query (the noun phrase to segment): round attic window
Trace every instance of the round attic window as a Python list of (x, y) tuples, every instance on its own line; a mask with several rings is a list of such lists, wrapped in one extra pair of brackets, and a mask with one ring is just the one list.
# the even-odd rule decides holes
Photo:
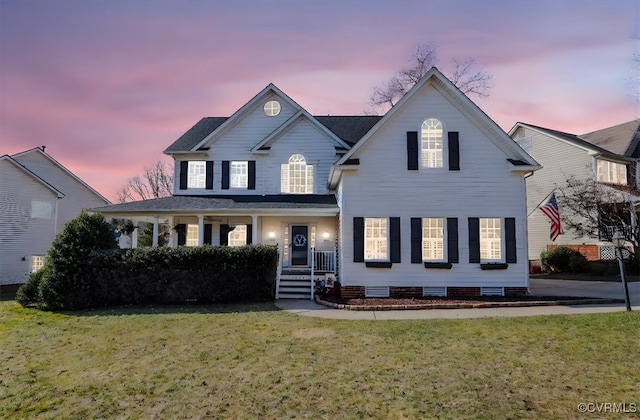
[(281, 109), (281, 107), (278, 101), (272, 100), (273, 101), (268, 101), (264, 106), (264, 111), (267, 116), (276, 116), (280, 113)]

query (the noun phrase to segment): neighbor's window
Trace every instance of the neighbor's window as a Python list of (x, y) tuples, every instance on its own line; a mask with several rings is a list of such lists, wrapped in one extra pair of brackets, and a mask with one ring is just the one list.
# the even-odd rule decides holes
[(269, 116), (276, 116), (280, 113), (281, 109), (281, 107), (278, 101), (272, 100), (273, 101), (269, 101), (264, 105), (263, 109), (266, 115)]
[(281, 164), (281, 193), (313, 194), (313, 165), (307, 165), (305, 157), (300, 154), (294, 154), (289, 159), (287, 164)]
[(228, 243), (227, 241), (228, 246), (242, 246), (247, 244), (247, 225), (236, 225), (234, 229), (228, 233)]
[(31, 258), (31, 271), (32, 273), (37, 271), (44, 267), (45, 257), (44, 255), (33, 255)]
[(423, 121), (421, 128), (421, 155), (422, 167), (427, 168), (439, 168), (443, 167), (443, 128), (441, 122), (433, 118)]
[(482, 260), (500, 260), (502, 255), (501, 250), (501, 218), (480, 218), (480, 256)]
[(621, 184), (627, 184), (627, 178), (626, 165), (604, 160), (597, 160), (596, 163), (597, 181), (599, 182)]
[(36, 219), (53, 219), (53, 203), (45, 201), (33, 200), (31, 202), (31, 218)]
[(248, 161), (232, 161), (230, 164), (230, 188), (248, 188)]
[(188, 188), (205, 188), (206, 172), (206, 161), (188, 161)]
[(186, 246), (198, 246), (198, 233), (199, 233), (198, 229), (198, 225), (194, 224), (188, 224), (187, 226), (186, 239)]
[(423, 260), (427, 261), (442, 260), (444, 259), (444, 218), (422, 218), (422, 250)]
[(365, 241), (364, 246), (365, 260), (388, 260), (388, 218), (365, 218)]

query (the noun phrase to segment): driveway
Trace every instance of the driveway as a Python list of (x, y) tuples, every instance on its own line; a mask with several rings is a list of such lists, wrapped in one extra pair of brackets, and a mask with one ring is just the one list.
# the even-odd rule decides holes
[[(531, 279), (530, 284), (530, 290), (533, 295), (548, 296), (594, 297), (624, 299), (624, 290), (622, 282), (584, 281), (569, 280), (547, 279)], [(640, 282), (630, 282), (628, 285), (631, 306), (640, 306)]]

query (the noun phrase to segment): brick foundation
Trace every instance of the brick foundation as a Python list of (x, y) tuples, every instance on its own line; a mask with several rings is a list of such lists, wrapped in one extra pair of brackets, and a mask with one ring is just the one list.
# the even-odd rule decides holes
[(454, 298), (459, 297), (480, 296), (480, 287), (447, 287), (447, 297), (452, 297)]
[(528, 293), (528, 289), (524, 287), (505, 287), (504, 290), (505, 296), (522, 296), (527, 294)]
[[(422, 287), (389, 287), (389, 293), (391, 298), (422, 298)], [(481, 287), (447, 287), (447, 297), (453, 298), (466, 297), (476, 297), (481, 295)], [(342, 286), (340, 292), (340, 296), (345, 299), (365, 298), (365, 286)], [(525, 287), (505, 287), (504, 292), (505, 296), (524, 296), (529, 290)]]
[(341, 297), (345, 299), (356, 298), (363, 298), (365, 295), (365, 287), (363, 286), (342, 286), (341, 289)]
[(422, 287), (390, 287), (390, 297), (395, 298), (417, 298), (422, 297)]

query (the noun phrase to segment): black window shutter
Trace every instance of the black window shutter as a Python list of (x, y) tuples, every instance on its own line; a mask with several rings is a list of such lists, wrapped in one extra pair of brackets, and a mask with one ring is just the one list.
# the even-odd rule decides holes
[(364, 217), (353, 217), (353, 247), (354, 251), (353, 262), (364, 262)]
[(248, 161), (248, 189), (251, 190), (255, 190), (256, 188), (256, 162), (254, 161)]
[(422, 218), (411, 218), (411, 263), (422, 263)]
[(468, 218), (469, 236), (469, 263), (480, 263), (480, 239), (479, 218)]
[(395, 263), (401, 263), (401, 246), (400, 217), (390, 217), (390, 227), (389, 231), (390, 235), (390, 262)]
[(506, 260), (507, 263), (517, 263), (516, 238), (516, 229), (515, 218), (505, 218), (505, 238)]
[(224, 246), (228, 245), (228, 234), (230, 230), (228, 224), (221, 224), (220, 227), (220, 245)]
[(230, 162), (228, 161), (222, 161), (222, 167), (221, 188), (224, 189), (229, 189), (230, 183)]
[(204, 244), (211, 245), (212, 241), (212, 224), (204, 224)]
[(419, 155), (418, 150), (418, 133), (415, 131), (405, 133), (407, 136), (407, 170), (418, 170), (418, 159)]
[(182, 190), (186, 190), (188, 187), (188, 161), (181, 161), (180, 164), (180, 169), (179, 188)]
[(178, 246), (182, 246), (186, 244), (186, 224), (177, 224), (175, 228), (177, 233), (178, 239)]
[(252, 224), (247, 224), (246, 227), (246, 244), (249, 245), (253, 243), (253, 239), (252, 234), (253, 236), (252, 228)]
[(447, 247), (448, 263), (459, 263), (458, 231), (458, 218), (447, 218)]
[(449, 170), (460, 170), (460, 163), (459, 140), (459, 132), (448, 132), (448, 143), (449, 165)]
[(206, 164), (206, 183), (205, 188), (210, 190), (213, 189), (213, 166), (214, 162), (212, 161), (207, 161)]

